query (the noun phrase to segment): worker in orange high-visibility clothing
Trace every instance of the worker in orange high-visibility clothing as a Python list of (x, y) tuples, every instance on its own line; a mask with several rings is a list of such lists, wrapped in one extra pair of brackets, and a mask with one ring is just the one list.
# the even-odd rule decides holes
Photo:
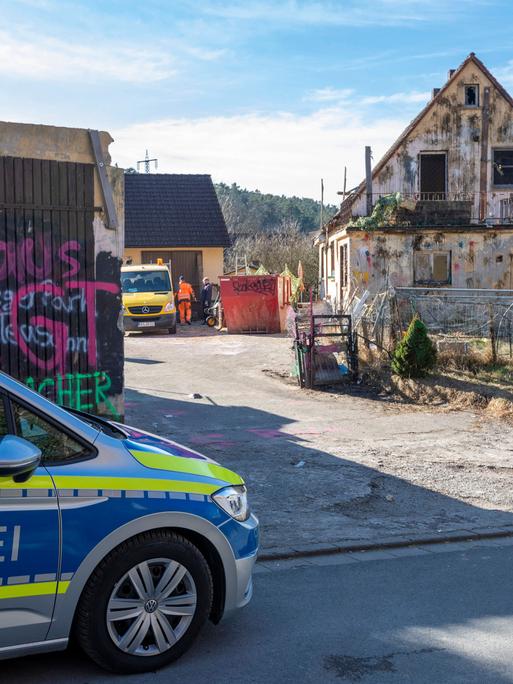
[(194, 291), (191, 285), (185, 281), (184, 276), (180, 274), (179, 281), (179, 288), (177, 294), (177, 299), (181, 325), (187, 324), (191, 326), (191, 302), (195, 297)]

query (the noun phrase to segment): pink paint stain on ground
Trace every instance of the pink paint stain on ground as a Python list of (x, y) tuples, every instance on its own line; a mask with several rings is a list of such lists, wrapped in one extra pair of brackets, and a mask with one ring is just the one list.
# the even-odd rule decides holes
[(259, 429), (255, 428), (253, 429), (248, 429), (248, 431), (262, 438), (267, 439), (273, 439), (285, 437), (290, 436), (278, 430), (274, 429)]

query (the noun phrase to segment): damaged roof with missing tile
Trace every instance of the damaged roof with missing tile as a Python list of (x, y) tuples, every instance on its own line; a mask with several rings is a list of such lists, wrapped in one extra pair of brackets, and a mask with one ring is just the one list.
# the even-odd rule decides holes
[(211, 177), (205, 174), (125, 174), (125, 247), (227, 247), (230, 243), (228, 233)]

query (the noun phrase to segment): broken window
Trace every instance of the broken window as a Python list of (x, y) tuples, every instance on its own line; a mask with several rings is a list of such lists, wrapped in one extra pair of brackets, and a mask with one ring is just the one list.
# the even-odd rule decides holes
[(494, 150), (493, 171), (493, 181), (494, 185), (502, 185), (513, 186), (513, 149), (503, 150)]
[(414, 253), (414, 284), (451, 284), (451, 252), (426, 252), (418, 251)]
[(479, 106), (479, 85), (465, 85), (465, 106), (474, 107)]

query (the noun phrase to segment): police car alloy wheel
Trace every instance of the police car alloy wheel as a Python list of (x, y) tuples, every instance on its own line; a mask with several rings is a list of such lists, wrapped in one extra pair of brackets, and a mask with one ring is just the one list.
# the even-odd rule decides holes
[(170, 531), (158, 530), (137, 536), (120, 545), (98, 566), (85, 589), (77, 612), (77, 636), (82, 647), (97, 663), (108, 670), (125, 673), (153, 671), (173, 661), (188, 649), (209, 615), (212, 603), (212, 580), (208, 564), (197, 548), (186, 539)]
[(139, 563), (128, 571), (115, 586), (107, 606), (107, 620), (109, 633), (116, 646), (122, 651), (136, 655), (147, 656), (163, 653), (171, 648), (184, 634), (192, 621), (196, 609), (197, 601), (196, 587), (191, 574), (182, 564), (167, 558), (157, 558)]

